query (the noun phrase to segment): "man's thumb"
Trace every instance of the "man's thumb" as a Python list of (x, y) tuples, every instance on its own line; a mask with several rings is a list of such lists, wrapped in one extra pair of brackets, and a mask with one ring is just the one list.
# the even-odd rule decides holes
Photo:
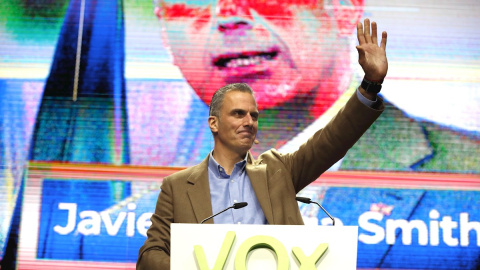
[(359, 63), (363, 62), (365, 58), (365, 52), (363, 48), (359, 46), (356, 46), (357, 52), (358, 50), (359, 58)]

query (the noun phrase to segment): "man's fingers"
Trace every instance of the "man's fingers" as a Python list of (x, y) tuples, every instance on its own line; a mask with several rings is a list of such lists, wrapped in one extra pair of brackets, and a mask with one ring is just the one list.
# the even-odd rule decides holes
[(363, 26), (361, 22), (358, 22), (357, 25), (357, 38), (360, 46), (361, 45), (362, 45), (366, 43), (366, 42), (363, 31)]
[[(376, 22), (372, 22), (370, 26), (370, 21), (368, 18), (364, 20), (364, 25), (360, 22), (357, 23), (357, 36), (359, 44), (360, 45), (362, 45), (366, 43), (372, 43), (378, 46), (377, 30), (377, 26)], [(381, 42), (380, 47), (385, 50), (386, 49), (387, 37), (387, 33), (384, 31), (382, 34), (382, 38)], [(371, 31), (370, 29), (371, 26)]]
[(383, 32), (382, 33), (382, 38), (380, 46), (383, 50), (386, 50), (387, 38), (387, 32), (385, 31)]
[(364, 33), (365, 39), (367, 43), (371, 43), (372, 41), (371, 35), (370, 32), (370, 21), (368, 18), (364, 20)]
[(376, 45), (378, 45), (377, 36), (377, 26), (376, 22), (372, 22), (371, 26), (372, 30), (372, 42)]

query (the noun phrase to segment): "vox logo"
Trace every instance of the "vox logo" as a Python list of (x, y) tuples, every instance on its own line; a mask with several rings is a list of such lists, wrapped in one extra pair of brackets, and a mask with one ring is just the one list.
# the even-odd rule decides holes
[[(277, 259), (277, 270), (286, 270), (290, 269), (288, 252), (284, 245), (277, 239), (271, 236), (257, 235), (259, 236), (252, 236), (241, 243), (235, 254), (234, 263), (235, 270), (246, 270), (247, 266), (247, 257), (250, 252), (259, 248), (267, 248), (273, 251)], [(218, 254), (213, 268), (209, 268), (205, 253), (201, 245), (195, 245), (194, 248), (195, 259), (200, 270), (222, 270), (231, 252), (235, 240), (236, 234), (232, 231), (228, 231)], [(304, 253), (302, 249), (298, 247), (293, 247), (292, 252), (294, 256), (300, 264), (299, 270), (317, 269), (316, 264), (328, 248), (328, 243), (321, 243), (313, 253), (308, 256)]]

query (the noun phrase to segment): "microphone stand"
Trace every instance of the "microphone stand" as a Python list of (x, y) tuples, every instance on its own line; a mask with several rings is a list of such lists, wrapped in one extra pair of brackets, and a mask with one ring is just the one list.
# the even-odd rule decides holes
[(248, 203), (244, 202), (238, 202), (240, 203), (235, 203), (231, 206), (217, 213), (216, 214), (206, 218), (203, 220), (202, 221), (200, 224), (202, 224), (206, 221), (226, 211), (232, 208), (237, 209), (243, 208), (244, 207), (248, 205)]
[(296, 200), (301, 202), (304, 203), (308, 204), (313, 203), (317, 205), (329, 216), (332, 221), (332, 226), (336, 225), (335, 224), (335, 219), (325, 210), (323, 206), (316, 202), (311, 200), (310, 198), (302, 197), (296, 197)]

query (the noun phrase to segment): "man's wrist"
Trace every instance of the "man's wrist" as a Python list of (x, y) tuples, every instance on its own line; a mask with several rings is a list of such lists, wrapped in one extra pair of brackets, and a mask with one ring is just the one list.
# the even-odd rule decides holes
[(371, 82), (382, 84), (384, 80), (384, 78), (380, 79), (372, 79), (372, 77), (370, 77), (366, 75), (365, 74), (364, 79), (365, 79)]
[(372, 101), (376, 101), (377, 99), (377, 95), (376, 93), (372, 93), (368, 92), (360, 86), (359, 88), (358, 86), (358, 90), (362, 96), (363, 96), (367, 99), (371, 100)]
[(382, 87), (383, 79), (381, 80), (376, 80), (378, 81), (371, 80), (366, 76), (362, 79), (361, 88), (365, 90), (365, 92), (376, 95), (378, 93), (379, 93)]
[[(370, 99), (372, 98), (371, 96), (369, 97), (365, 96), (365, 95), (362, 91), (361, 87), (358, 87), (356, 91), (356, 94), (361, 103), (362, 103), (367, 106), (372, 108), (375, 107), (378, 101), (378, 97), (376, 95), (374, 100)], [(369, 95), (368, 92), (367, 95)]]

